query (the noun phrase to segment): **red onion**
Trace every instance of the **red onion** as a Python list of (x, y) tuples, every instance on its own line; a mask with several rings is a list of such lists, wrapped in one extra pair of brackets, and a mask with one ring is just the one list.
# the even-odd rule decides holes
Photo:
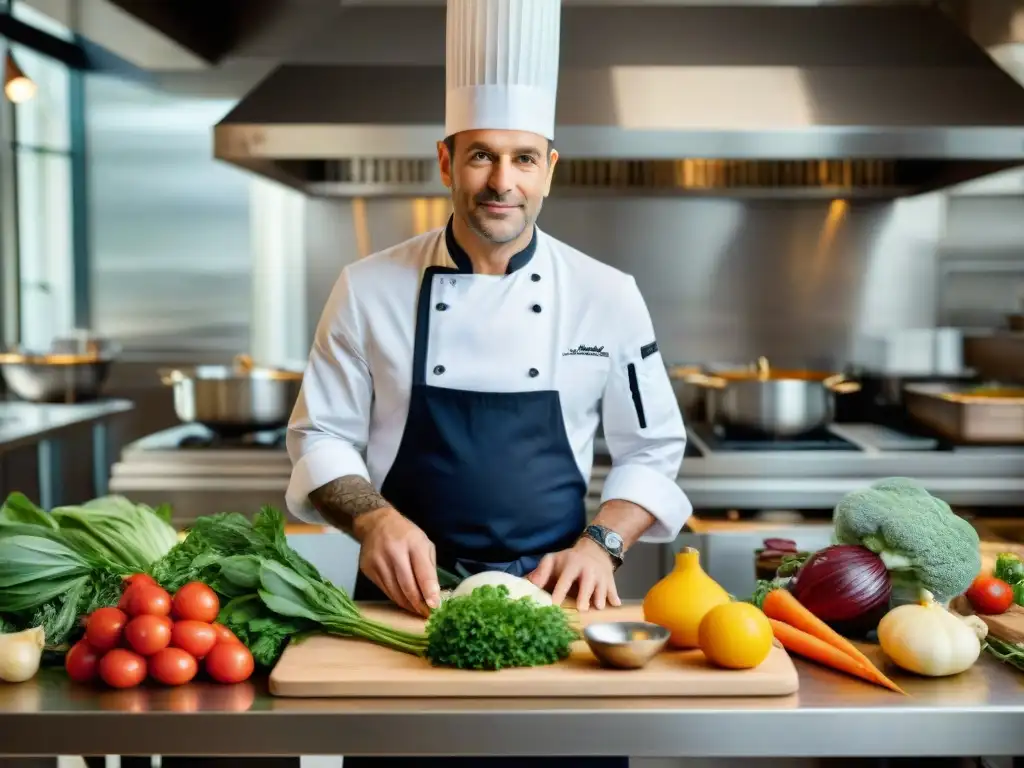
[(798, 601), (812, 613), (841, 632), (845, 630), (855, 633), (873, 629), (888, 609), (891, 590), (891, 582), (885, 564), (878, 555), (863, 547), (852, 545), (837, 545), (827, 547), (811, 555), (801, 567), (790, 583), (789, 588)]
[(797, 549), (796, 542), (788, 539), (770, 538), (763, 541), (763, 545), (766, 550), (770, 550), (791, 553), (796, 553)]

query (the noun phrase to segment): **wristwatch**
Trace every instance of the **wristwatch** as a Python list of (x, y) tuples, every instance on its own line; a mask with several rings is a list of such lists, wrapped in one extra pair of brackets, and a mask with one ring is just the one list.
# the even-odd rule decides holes
[(585, 530), (583, 535), (591, 539), (604, 549), (612, 559), (616, 569), (622, 565), (623, 561), (623, 539), (618, 533), (606, 527), (598, 525), (589, 525)]

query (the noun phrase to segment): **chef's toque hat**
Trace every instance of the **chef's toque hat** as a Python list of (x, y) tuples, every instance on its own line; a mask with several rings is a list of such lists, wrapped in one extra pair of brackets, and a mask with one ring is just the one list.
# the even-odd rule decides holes
[(532, 132), (553, 140), (559, 57), (561, 0), (447, 0), (446, 107), (446, 137), (465, 130), (498, 129)]

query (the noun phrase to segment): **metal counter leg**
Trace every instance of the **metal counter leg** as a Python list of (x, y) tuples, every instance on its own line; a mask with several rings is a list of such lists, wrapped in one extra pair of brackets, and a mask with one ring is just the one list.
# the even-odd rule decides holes
[(93, 475), (94, 497), (101, 497), (107, 495), (109, 478), (108, 445), (108, 429), (106, 423), (98, 422), (93, 425), (92, 434), (93, 468)]
[(38, 474), (40, 498), (40, 505), (43, 509), (48, 511), (61, 504), (60, 471), (60, 444), (54, 440), (47, 439), (39, 442), (37, 448)]

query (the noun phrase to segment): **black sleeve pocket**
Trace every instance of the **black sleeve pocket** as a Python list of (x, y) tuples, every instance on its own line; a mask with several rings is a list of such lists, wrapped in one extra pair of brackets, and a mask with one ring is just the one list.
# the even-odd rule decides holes
[(642, 429), (646, 428), (646, 419), (636, 371), (636, 367), (634, 363), (629, 363), (627, 367), (629, 386), (640, 428)]

